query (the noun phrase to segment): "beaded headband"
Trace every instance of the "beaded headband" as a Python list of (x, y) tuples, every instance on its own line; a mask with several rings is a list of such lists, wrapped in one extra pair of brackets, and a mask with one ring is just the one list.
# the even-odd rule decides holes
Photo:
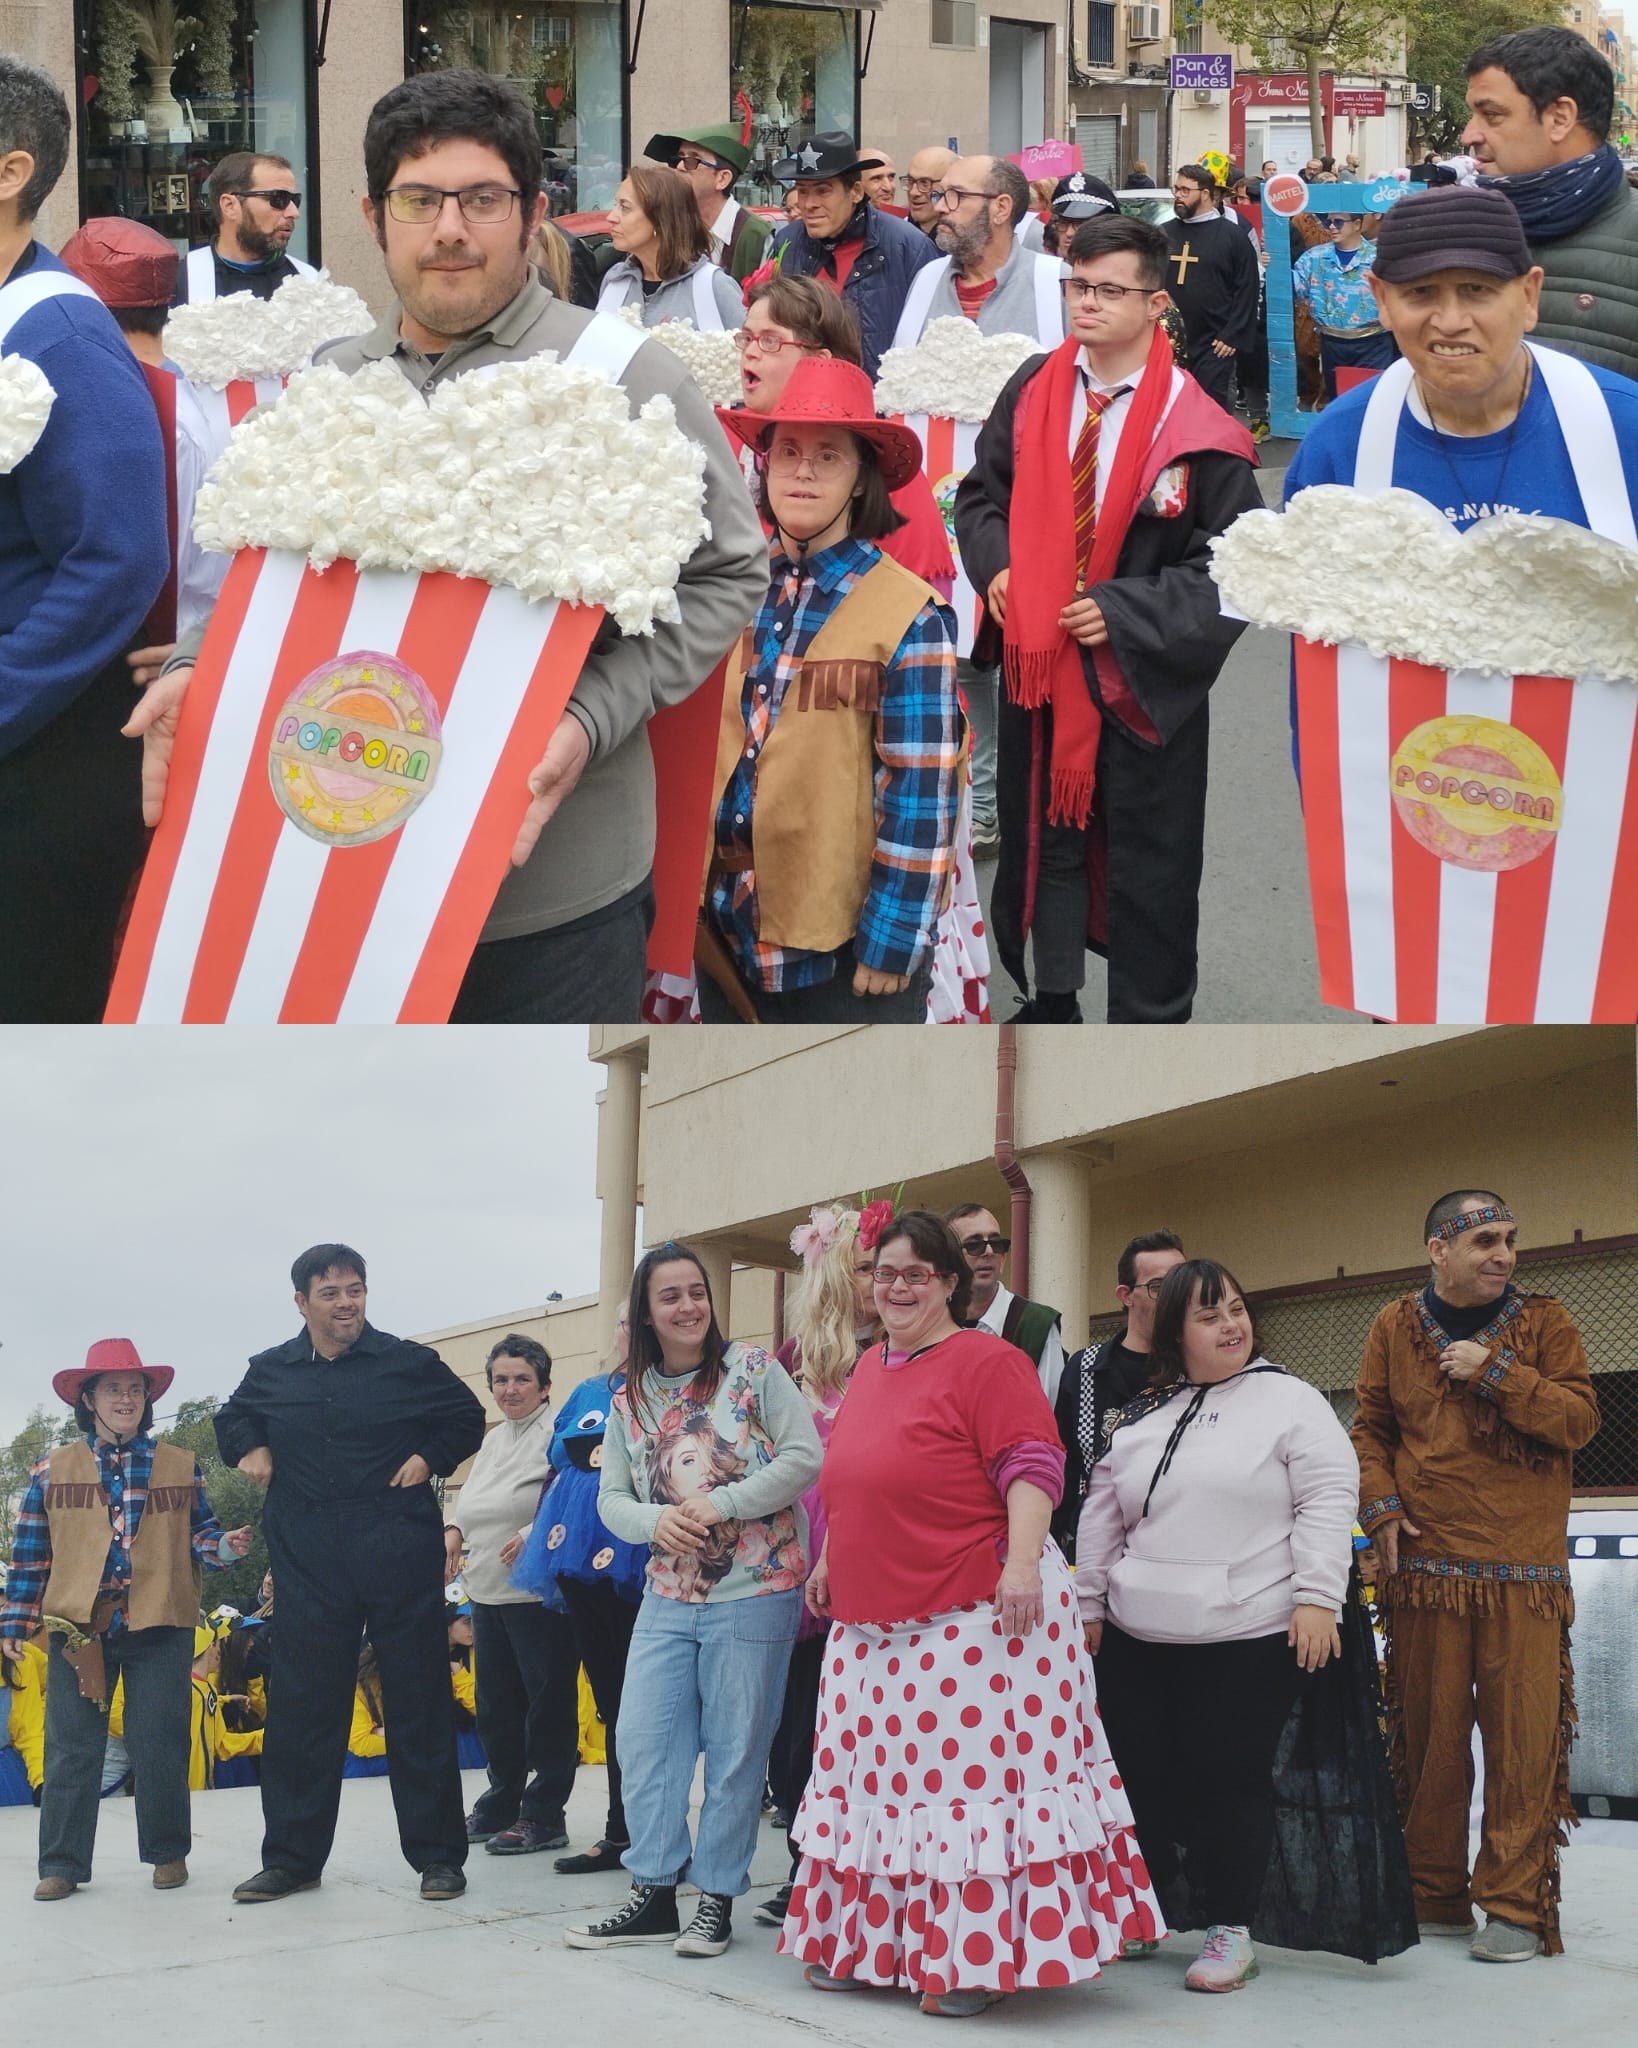
[(1513, 1223), (1516, 1219), (1510, 1209), (1503, 1205), (1466, 1211), (1446, 1221), (1431, 1232), (1430, 1237), (1450, 1242), (1472, 1228), (1497, 1223)]

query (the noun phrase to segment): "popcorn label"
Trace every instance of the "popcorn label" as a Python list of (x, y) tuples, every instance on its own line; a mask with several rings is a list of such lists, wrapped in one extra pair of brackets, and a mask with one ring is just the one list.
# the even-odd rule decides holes
[(1390, 772), (1394, 809), (1409, 835), (1444, 862), (1483, 872), (1504, 872), (1527, 865), (1553, 846), (1563, 817), (1563, 787), (1552, 763), (1538, 743), (1512, 726), (1480, 715), (1448, 715), (1423, 722), (1407, 733), (1393, 753)]
[(275, 797), (287, 818), (308, 836), (335, 848), (368, 844), (398, 830), (434, 787), (441, 759), (441, 723), (437, 704), (424, 680), (403, 662), (372, 650), (342, 654), (306, 675), (275, 714), (269, 752), (269, 773)]

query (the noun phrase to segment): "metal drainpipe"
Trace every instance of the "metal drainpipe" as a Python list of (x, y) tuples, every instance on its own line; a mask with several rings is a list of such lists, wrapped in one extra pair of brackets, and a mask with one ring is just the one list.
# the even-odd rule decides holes
[(1030, 1277), (1030, 1233), (1032, 1192), (1028, 1178), (1014, 1154), (1014, 1097), (1017, 1062), (1016, 1024), (1003, 1024), (998, 1027), (995, 1162), (1010, 1191), (1010, 1291), (1021, 1297), (1028, 1297)]

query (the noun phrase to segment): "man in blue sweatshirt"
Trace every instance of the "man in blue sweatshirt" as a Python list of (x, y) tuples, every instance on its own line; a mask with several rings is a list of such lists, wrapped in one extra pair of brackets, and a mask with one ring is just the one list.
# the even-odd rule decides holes
[(67, 163), (70, 128), (65, 96), (44, 72), (0, 53), (0, 352), (33, 361), (55, 394), (36, 445), (0, 481), (0, 1023), (98, 1021), (111, 977), (115, 927), (142, 849), (139, 746), (120, 735), (133, 704), (125, 655), (166, 577), (168, 558), (163, 442), (142, 374), (112, 317), (93, 292), (33, 239), (32, 223)]

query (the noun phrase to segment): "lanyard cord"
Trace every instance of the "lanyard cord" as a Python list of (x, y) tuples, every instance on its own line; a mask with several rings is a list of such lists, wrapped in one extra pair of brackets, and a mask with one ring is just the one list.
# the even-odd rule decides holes
[(1139, 1519), (1146, 1519), (1153, 1495), (1160, 1480), (1169, 1471), (1184, 1434), (1201, 1410), (1206, 1396), (1215, 1387), (1228, 1385), (1255, 1373), (1281, 1373), (1284, 1368), (1272, 1363), (1253, 1363), (1222, 1382), (1199, 1382), (1173, 1429), (1152, 1475)]

